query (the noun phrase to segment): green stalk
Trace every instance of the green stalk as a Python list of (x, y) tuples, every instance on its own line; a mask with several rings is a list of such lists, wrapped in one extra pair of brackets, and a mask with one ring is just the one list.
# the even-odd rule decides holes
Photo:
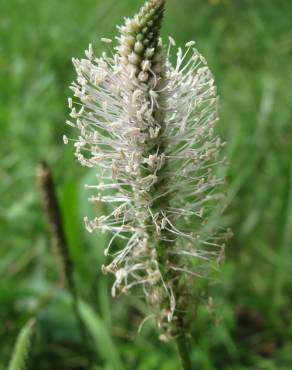
[(186, 336), (183, 334), (182, 334), (176, 338), (176, 343), (178, 351), (180, 357), (183, 370), (192, 370), (192, 368), (190, 356), (190, 350)]
[[(74, 266), (70, 255), (68, 242), (66, 236), (63, 223), (63, 218), (56, 191), (53, 176), (49, 167), (45, 160), (39, 163), (37, 170), (37, 180), (42, 203), (49, 227), (52, 240), (59, 260), (61, 281), (62, 281), (70, 293), (72, 301), (72, 307), (76, 320), (80, 334), (81, 339), (90, 352), (90, 345), (87, 334), (80, 312), (78, 302), (79, 298), (74, 278)], [(92, 361), (91, 352), (87, 362), (90, 366)]]

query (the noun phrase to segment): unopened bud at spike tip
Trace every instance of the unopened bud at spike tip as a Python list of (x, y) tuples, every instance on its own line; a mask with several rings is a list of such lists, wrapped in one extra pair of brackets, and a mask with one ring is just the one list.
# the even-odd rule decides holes
[[(120, 39), (119, 53), (123, 62), (127, 58), (130, 64), (138, 65), (140, 57), (142, 61), (147, 60), (151, 60), (155, 55), (157, 53), (161, 51), (161, 47), (159, 34), (164, 10), (165, 0), (150, 0), (145, 4), (137, 15), (132, 19), (126, 19), (125, 25), (119, 28), (122, 35)], [(142, 68), (138, 68), (134, 75), (138, 76), (143, 70)], [(139, 81), (147, 82), (149, 78), (144, 78)], [(164, 69), (161, 66), (160, 70), (162, 74)]]

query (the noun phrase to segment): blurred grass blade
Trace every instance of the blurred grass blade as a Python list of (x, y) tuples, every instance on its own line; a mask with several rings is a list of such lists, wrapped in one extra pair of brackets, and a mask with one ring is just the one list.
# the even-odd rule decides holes
[(21, 330), (17, 338), (14, 350), (9, 365), (8, 370), (25, 370), (30, 350), (36, 322), (35, 319), (30, 319)]
[(98, 353), (99, 353), (107, 364), (110, 365), (113, 370), (125, 370), (119, 355), (117, 349), (105, 324), (103, 321), (92, 308), (90, 305), (83, 301), (80, 301), (79, 305), (80, 313), (84, 323), (88, 330), (91, 334), (96, 344)]
[(291, 256), (292, 234), (291, 230), (292, 218), (292, 153), (291, 151), (290, 160), (287, 164), (287, 167), (282, 169), (287, 173), (287, 175), (283, 182), (282, 208), (281, 210), (279, 220), (279, 229), (281, 233), (279, 236), (280, 248), (277, 256), (276, 265), (276, 269), (277, 273), (274, 279), (274, 295), (275, 309), (282, 305), (286, 300), (284, 287), (289, 281), (288, 277), (291, 270)]

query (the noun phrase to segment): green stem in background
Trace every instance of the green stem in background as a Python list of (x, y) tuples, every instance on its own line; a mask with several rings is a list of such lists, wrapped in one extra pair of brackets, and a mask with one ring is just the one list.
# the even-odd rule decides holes
[(183, 370), (192, 370), (192, 368), (190, 356), (190, 350), (188, 341), (185, 335), (183, 333), (176, 338), (176, 343), (177, 347), (180, 357), (182, 365)]
[[(47, 163), (43, 161), (39, 163), (37, 170), (37, 181), (42, 203), (49, 227), (52, 241), (56, 251), (56, 253), (59, 258), (61, 280), (69, 290), (72, 300), (72, 306), (79, 330), (82, 342), (86, 344), (89, 350), (90, 348), (86, 331), (80, 312), (78, 302), (78, 295), (74, 279), (73, 262), (71, 258), (63, 224), (62, 214), (56, 192), (52, 173)], [(89, 365), (93, 364), (89, 358)]]

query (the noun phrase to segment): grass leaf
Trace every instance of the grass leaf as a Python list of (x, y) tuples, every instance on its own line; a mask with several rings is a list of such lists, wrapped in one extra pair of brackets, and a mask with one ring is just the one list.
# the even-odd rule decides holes
[(92, 308), (90, 305), (83, 301), (78, 304), (80, 304), (80, 312), (84, 323), (88, 330), (91, 334), (97, 346), (97, 350), (107, 364), (110, 365), (113, 370), (125, 370), (119, 355), (116, 347), (112, 339), (108, 329), (104, 322)]
[(26, 366), (29, 355), (30, 350), (36, 322), (35, 319), (30, 319), (21, 330), (17, 338), (15, 346), (10, 362), (8, 369), (11, 370), (22, 370), (26, 369)]

